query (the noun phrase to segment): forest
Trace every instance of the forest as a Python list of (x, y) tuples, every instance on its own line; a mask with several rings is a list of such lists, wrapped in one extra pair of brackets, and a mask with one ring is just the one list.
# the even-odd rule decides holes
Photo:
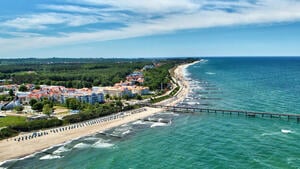
[(6, 83), (15, 84), (25, 84), (29, 83), (39, 85), (58, 85), (70, 88), (81, 88), (85, 87), (89, 88), (93, 86), (110, 86), (117, 82), (124, 80), (126, 76), (136, 70), (140, 70), (146, 65), (158, 63), (162, 66), (149, 70), (144, 73), (145, 77), (145, 86), (149, 86), (151, 90), (160, 89), (162, 83), (165, 88), (170, 80), (170, 76), (168, 70), (178, 64), (195, 60), (193, 59), (179, 59), (181, 58), (173, 59), (120, 59), (74, 59), (52, 58), (50, 59), (0, 59), (0, 79), (9, 79), (13, 80)]
[(151, 61), (130, 61), (124, 60), (117, 61), (109, 60), (101, 61), (97, 60), (93, 63), (89, 62), (84, 62), (84, 59), (81, 63), (77, 62), (62, 62), (54, 63), (50, 62), (46, 63), (29, 63), (25, 62), (22, 64), (18, 62), (14, 64), (0, 64), (0, 79), (9, 79), (13, 80), (9, 83), (17, 84), (32, 83), (38, 85), (46, 84), (47, 85), (59, 85), (64, 86), (70, 88), (77, 88), (97, 86), (106, 86), (111, 85), (122, 80), (129, 74), (135, 70), (143, 68), (144, 65), (151, 64)]

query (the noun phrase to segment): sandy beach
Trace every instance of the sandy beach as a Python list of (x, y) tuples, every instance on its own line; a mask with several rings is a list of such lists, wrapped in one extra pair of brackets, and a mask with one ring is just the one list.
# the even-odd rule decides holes
[(183, 101), (187, 96), (189, 92), (190, 88), (189, 83), (185, 78), (184, 72), (186, 68), (192, 65), (201, 62), (199, 61), (195, 61), (195, 62), (187, 64), (179, 65), (174, 71), (174, 81), (178, 84), (180, 88), (176, 95), (173, 97), (165, 100), (161, 102), (157, 103), (157, 105), (161, 105), (174, 106), (179, 103)]
[[(163, 111), (163, 109), (147, 107), (145, 107), (142, 112), (131, 114), (125, 117), (111, 120), (105, 122), (97, 123), (90, 125), (60, 132), (52, 133), (39, 137), (27, 140), (19, 141), (14, 141), (21, 136), (19, 136), (5, 140), (0, 141), (0, 161), (2, 162), (6, 160), (18, 158), (23, 157), (56, 145), (61, 144), (74, 139), (86, 136), (102, 131), (115, 127), (144, 118)], [(165, 100), (158, 104), (165, 105), (175, 105), (183, 100), (187, 95), (189, 91), (189, 84), (184, 78), (183, 70), (189, 66), (198, 62), (192, 62), (194, 63), (181, 65), (176, 68), (174, 72), (176, 81), (179, 84), (180, 88), (179, 92), (177, 93), (175, 97)], [(44, 131), (50, 131), (49, 129)]]
[(115, 127), (150, 116), (156, 113), (163, 111), (162, 109), (153, 108), (149, 107), (146, 107), (146, 110), (140, 113), (132, 114), (123, 118), (107, 121), (109, 122), (104, 122), (92, 125), (65, 131), (61, 132), (52, 133), (46, 136), (38, 137), (28, 140), (20, 141), (16, 141), (12, 138), (8, 140), (2, 140), (0, 143), (0, 151), (1, 149), (0, 157), (0, 161), (4, 161), (10, 159), (21, 157), (34, 153), (55, 145), (60, 144), (73, 139), (82, 137), (86, 136), (102, 131)]

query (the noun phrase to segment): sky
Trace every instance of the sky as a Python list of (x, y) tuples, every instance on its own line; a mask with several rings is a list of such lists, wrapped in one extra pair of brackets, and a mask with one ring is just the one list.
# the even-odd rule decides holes
[(0, 58), (46, 57), (102, 57), (113, 58), (128, 57), (132, 58), (143, 57), (151, 57), (220, 56), (300, 56), (300, 0), (149, 0), (145, 1), (139, 0), (1, 0), (0, 5)]

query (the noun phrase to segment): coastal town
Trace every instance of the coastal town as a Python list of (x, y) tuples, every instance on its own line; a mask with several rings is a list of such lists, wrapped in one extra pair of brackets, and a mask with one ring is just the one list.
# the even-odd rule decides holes
[(300, 0), (123, 0), (1, 0), (0, 13), (0, 169), (203, 169), (267, 169), (300, 169), (300, 30)]
[[(142, 95), (147, 95), (151, 94), (149, 87), (143, 86), (144, 80), (144, 76), (142, 70), (148, 69), (155, 68), (151, 65), (146, 65), (143, 69), (139, 71), (135, 71), (127, 76), (125, 81), (120, 81), (119, 83), (115, 83), (114, 86), (105, 86), (103, 87), (95, 86), (91, 88), (82, 88), (78, 89), (74, 88), (67, 88), (64, 86), (52, 86), (44, 85), (26, 84), (20, 85), (16, 84), (0, 85), (0, 95), (10, 95), (15, 96), (13, 100), (8, 102), (2, 101), (0, 103), (0, 110), (13, 110), (19, 107), (30, 105), (30, 100), (41, 100), (46, 99), (58, 103), (65, 104), (68, 99), (73, 98), (83, 103), (95, 104), (98, 103), (104, 103), (109, 100), (116, 99), (122, 99), (141, 98)], [(28, 113), (32, 113), (36, 111), (29, 109), (20, 112)]]
[[(23, 132), (19, 135), (9, 138), (10, 139), (0, 141), (0, 149), (4, 151), (0, 156), (0, 160), (5, 160), (26, 155), (44, 149), (53, 145), (60, 144), (72, 139), (85, 136), (114, 127), (151, 116), (152, 115), (164, 111), (160, 108), (146, 107), (141, 107), (136, 109), (120, 111), (110, 115), (96, 118), (76, 123), (68, 124), (66, 125), (28, 132)], [(24, 96), (17, 99), (20, 104), (27, 104), (28, 100), (44, 97), (48, 99), (56, 99), (59, 101), (63, 102), (65, 98), (71, 98), (81, 102), (86, 102), (90, 103), (94, 102), (94, 104), (101, 103), (108, 101), (112, 97), (104, 97), (110, 95), (118, 97), (126, 95), (147, 95), (151, 92), (148, 87), (137, 85), (137, 81), (141, 84), (144, 80), (142, 72), (133, 72), (127, 76), (124, 82), (117, 83), (113, 86), (105, 87), (94, 87), (90, 89), (71, 89), (60, 86), (40, 86), (40, 89), (36, 89), (33, 85), (31, 90), (25, 93), (25, 98)], [(183, 70), (190, 65), (197, 63), (198, 62), (188, 63), (190, 62), (177, 66), (173, 71), (172, 75), (173, 83), (179, 86), (174, 86), (170, 91), (158, 97), (164, 98), (163, 101), (155, 104), (174, 105), (182, 101), (188, 93), (189, 89), (188, 81), (184, 80)], [(25, 92), (18, 92), (19, 86), (15, 86), (16, 94)], [(172, 91), (177, 93), (171, 97), (169, 95)], [(22, 148), (26, 145), (26, 149)], [(179, 87), (179, 90), (174, 90)]]

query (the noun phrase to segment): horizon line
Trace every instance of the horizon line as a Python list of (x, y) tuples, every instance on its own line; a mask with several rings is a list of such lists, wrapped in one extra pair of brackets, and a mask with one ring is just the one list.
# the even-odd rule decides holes
[(184, 58), (289, 58), (294, 57), (292, 58), (300, 57), (300, 55), (295, 55), (279, 56), (273, 56), (269, 55), (259, 56), (258, 55), (252, 56), (240, 55), (242, 56), (229, 56), (223, 55), (225, 56), (164, 56), (150, 57), (152, 56), (144, 57), (137, 57), (139, 56), (127, 57), (64, 57), (60, 56), (50, 57), (17, 57), (1, 58), (0, 56), (0, 60), (5, 60), (24, 59), (65, 59), (130, 59), (134, 60), (139, 59), (170, 59), (175, 58), (173, 59)]

